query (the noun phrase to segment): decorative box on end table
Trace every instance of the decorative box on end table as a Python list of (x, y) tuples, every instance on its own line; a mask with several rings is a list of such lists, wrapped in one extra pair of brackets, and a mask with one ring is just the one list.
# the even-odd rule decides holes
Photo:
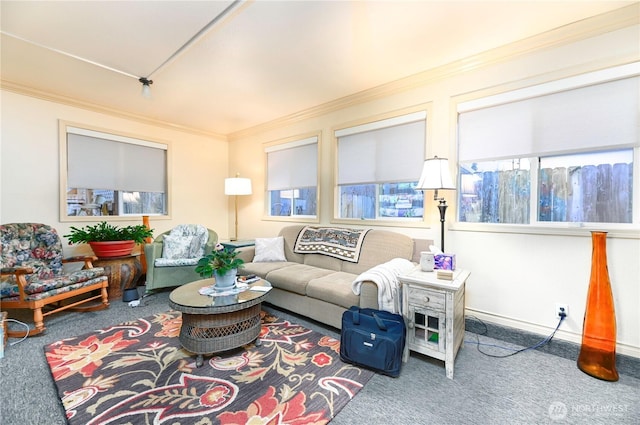
[(403, 314), (407, 323), (407, 341), (404, 358), (406, 362), (410, 350), (444, 361), (447, 377), (453, 380), (454, 363), (457, 353), (463, 342), (465, 327), (465, 284), (471, 272), (459, 269), (454, 271), (453, 280), (437, 279), (436, 271), (430, 272), (424, 272), (417, 266), (412, 272), (399, 277), (402, 284), (403, 302)]

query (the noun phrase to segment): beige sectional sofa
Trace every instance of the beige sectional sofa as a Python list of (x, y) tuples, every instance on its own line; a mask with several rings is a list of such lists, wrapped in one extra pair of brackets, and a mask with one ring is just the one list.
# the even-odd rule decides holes
[[(305, 316), (340, 329), (342, 313), (353, 305), (365, 308), (378, 308), (378, 286), (370, 281), (362, 282), (360, 295), (355, 295), (352, 289), (352, 283), (360, 274), (378, 265), (396, 258), (415, 260), (414, 251), (415, 241), (406, 235), (389, 231), (372, 229), (367, 232), (363, 240), (357, 264), (322, 254), (311, 253), (301, 254), (293, 252), (296, 240), (304, 225), (285, 226), (278, 235), (284, 238), (284, 253), (287, 261), (265, 262), (253, 262), (256, 247), (242, 247), (240, 256), (246, 263), (239, 271), (240, 275), (254, 274), (268, 280), (273, 287), (266, 301), (273, 305)], [(428, 241), (423, 241), (419, 246), (427, 246)]]

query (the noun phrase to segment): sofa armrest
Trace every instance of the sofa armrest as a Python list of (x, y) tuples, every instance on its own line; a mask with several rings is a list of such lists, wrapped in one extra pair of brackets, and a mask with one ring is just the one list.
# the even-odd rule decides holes
[(30, 267), (7, 267), (5, 268), (1, 268), (0, 270), (0, 274), (4, 276), (5, 275), (16, 275), (32, 274), (34, 273), (34, 269)]
[(245, 246), (247, 247), (242, 247), (235, 249), (239, 253), (237, 257), (241, 259), (246, 263), (252, 262), (254, 257), (255, 257), (255, 246)]
[(156, 242), (144, 245), (145, 255), (148, 262), (148, 266), (152, 265), (155, 259), (162, 257), (163, 244)]
[(16, 282), (18, 286), (19, 293), (19, 297), (20, 301), (24, 301), (26, 297), (25, 288), (28, 284), (26, 280), (25, 275), (32, 274), (36, 271), (30, 267), (9, 267), (7, 268), (0, 268), (0, 276), (14, 276)]
[(163, 244), (155, 241), (145, 245), (144, 248), (147, 265), (146, 279), (148, 283), (148, 281), (153, 280), (155, 269), (155, 259), (161, 258), (162, 254)]
[(370, 308), (377, 309), (379, 308), (378, 297), (378, 288), (377, 284), (371, 281), (365, 281), (361, 283), (360, 301), (359, 308)]

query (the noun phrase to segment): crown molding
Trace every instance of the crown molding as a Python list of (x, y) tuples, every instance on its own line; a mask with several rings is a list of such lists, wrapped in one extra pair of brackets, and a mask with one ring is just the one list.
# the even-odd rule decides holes
[(456, 61), (397, 80), (313, 107), (308, 109), (239, 131), (227, 134), (229, 142), (304, 120), (323, 115), (353, 106), (369, 102), (423, 86), (477, 69), (504, 62), (523, 55), (550, 49), (608, 33), (613, 31), (640, 24), (640, 3), (635, 3), (629, 6), (579, 21)]
[(95, 112), (109, 115), (134, 121), (145, 124), (177, 131), (189, 133), (200, 136), (211, 137), (227, 140), (227, 136), (223, 134), (212, 132), (202, 130), (165, 121), (151, 118), (141, 115), (103, 106), (62, 95), (41, 90), (6, 80), (0, 78), (0, 89), (35, 98)]

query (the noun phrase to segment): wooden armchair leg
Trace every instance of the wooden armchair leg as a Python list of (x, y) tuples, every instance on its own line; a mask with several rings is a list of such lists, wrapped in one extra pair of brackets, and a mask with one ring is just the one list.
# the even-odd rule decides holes
[(109, 306), (108, 293), (107, 287), (103, 287), (101, 290), (101, 296), (102, 294), (101, 300), (102, 298), (102, 303), (105, 308)]
[(26, 336), (32, 336), (37, 335), (45, 331), (47, 329), (44, 325), (42, 310), (41, 308), (37, 308), (33, 310), (34, 324), (35, 327), (33, 329), (25, 330), (7, 330), (7, 336), (13, 338), (22, 338)]
[(33, 315), (34, 319), (35, 330), (40, 330), (36, 333), (41, 333), (45, 329), (42, 311), (42, 308), (35, 308), (34, 311)]

